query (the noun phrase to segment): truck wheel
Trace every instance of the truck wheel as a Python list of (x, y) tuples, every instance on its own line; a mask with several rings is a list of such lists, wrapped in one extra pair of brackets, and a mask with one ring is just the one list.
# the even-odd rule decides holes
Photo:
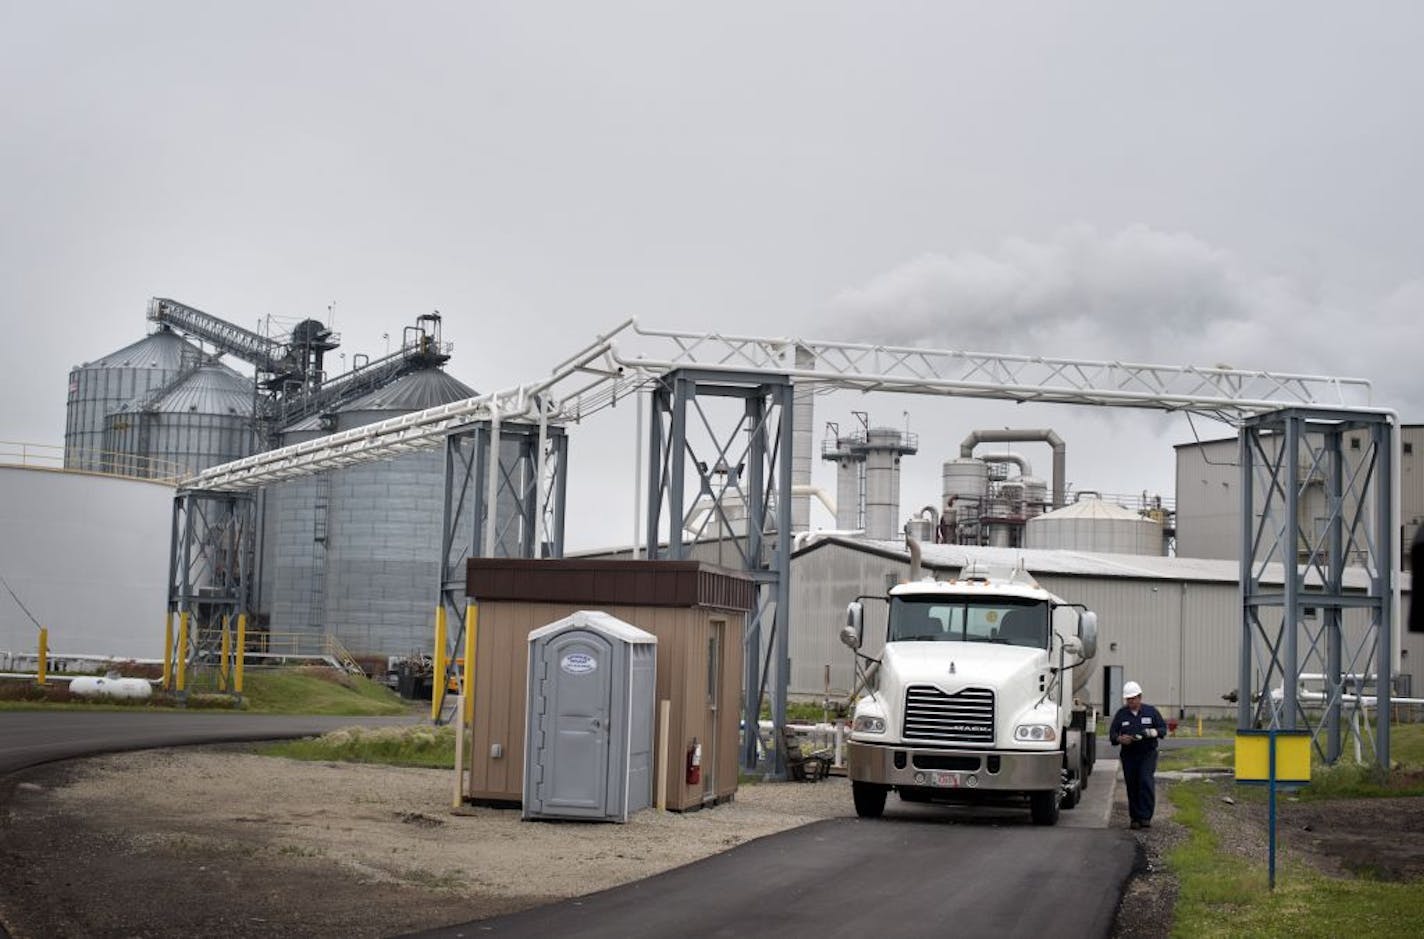
[(1035, 825), (1046, 826), (1051, 826), (1056, 824), (1059, 818), (1059, 798), (1057, 790), (1031, 792), (1029, 795), (1032, 820)]
[(853, 799), (857, 814), (860, 818), (879, 818), (883, 813), (888, 792), (887, 787), (870, 783), (852, 782)]
[(1067, 810), (1071, 810), (1076, 807), (1081, 798), (1081, 777), (1079, 777), (1079, 786), (1072, 787), (1063, 795), (1061, 803), (1061, 809)]

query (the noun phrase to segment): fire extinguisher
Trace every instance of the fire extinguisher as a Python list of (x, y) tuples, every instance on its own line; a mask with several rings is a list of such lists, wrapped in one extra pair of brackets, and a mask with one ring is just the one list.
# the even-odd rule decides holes
[(687, 751), (686, 764), (686, 784), (695, 785), (700, 783), (701, 767), (701, 745), (695, 737)]

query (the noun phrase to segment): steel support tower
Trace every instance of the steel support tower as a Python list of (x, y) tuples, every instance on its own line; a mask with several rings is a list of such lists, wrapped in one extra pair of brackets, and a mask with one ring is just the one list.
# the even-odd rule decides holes
[[(564, 428), (543, 423), (502, 422), (496, 417), (444, 437), (445, 462), (441, 568), (437, 617), (452, 618), (457, 625), (446, 644), (443, 682), (453, 673), (462, 681), (464, 677), (454, 666), (471, 621), (471, 599), (467, 595), (466, 561), (473, 557), (559, 558), (563, 556), (568, 443)], [(444, 686), (437, 675), (437, 695)]]
[[(743, 739), (742, 766), (749, 771), (757, 767), (760, 705), (769, 678), (774, 680), (771, 689), (772, 721), (776, 728), (785, 726), (789, 663), (789, 612), (794, 394), (790, 377), (766, 372), (716, 372), (689, 368), (669, 371), (652, 386), (645, 538), (649, 557), (683, 561), (712, 524), (714, 535), (731, 544), (738, 565), (756, 582), (757, 600), (744, 632)], [(697, 492), (712, 509), (702, 514), (698, 530), (686, 531), (689, 490)], [(776, 735), (769, 777), (785, 777), (786, 755), (780, 733)], [(709, 406), (709, 399), (730, 399), (743, 404), (729, 424)], [(666, 542), (660, 536), (666, 521)]]
[[(177, 674), (210, 662), (218, 664), (224, 674), (229, 674), (227, 662), (219, 662), (220, 650), (232, 651), (231, 641), (238, 617), (249, 614), (253, 608), (254, 552), (256, 523), (255, 496), (250, 492), (180, 490), (174, 499), (173, 507), (167, 605), (170, 626), (165, 632), (165, 660), (180, 664)], [(170, 690), (185, 691), (180, 682), (169, 681)], [(178, 619), (178, 629), (172, 628), (175, 615)]]
[(1293, 407), (1248, 418), (1240, 426), (1242, 634), (1238, 691), (1238, 728), (1308, 729), (1319, 758), (1332, 765), (1342, 757), (1342, 731), (1354, 735), (1358, 756), (1370, 755), (1381, 768), (1389, 765), (1389, 727), (1393, 650), (1395, 539), (1399, 534), (1393, 515), (1395, 428), (1385, 415)]

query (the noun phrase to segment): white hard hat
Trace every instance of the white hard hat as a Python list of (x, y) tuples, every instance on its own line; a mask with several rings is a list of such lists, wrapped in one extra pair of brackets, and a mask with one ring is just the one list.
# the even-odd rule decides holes
[(1133, 681), (1128, 681), (1123, 687), (1123, 694), (1124, 700), (1141, 695), (1142, 691), (1141, 686), (1137, 683)]

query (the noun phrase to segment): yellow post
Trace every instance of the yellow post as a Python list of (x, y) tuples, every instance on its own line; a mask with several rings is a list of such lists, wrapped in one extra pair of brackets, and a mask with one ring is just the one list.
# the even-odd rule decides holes
[(236, 650), (233, 689), (235, 694), (243, 694), (246, 638), (247, 615), (244, 611), (238, 615)]
[(171, 690), (173, 675), (173, 613), (170, 609), (165, 616), (165, 632), (163, 658), (163, 681), (162, 686), (165, 691)]
[(1203, 736), (1203, 720), (1200, 714), (1197, 719), (1197, 735), (1199, 738)]
[(175, 651), (175, 669), (176, 675), (175, 690), (180, 693), (184, 692), (186, 684), (186, 666), (190, 612), (185, 610), (179, 614), (179, 628), (178, 645)]
[(440, 714), (446, 687), (446, 643), (447, 639), (446, 612), (443, 603), (436, 609), (435, 637), (433, 659), (433, 673), (431, 719), (437, 720)]
[(464, 663), (462, 688), (465, 727), (472, 727), (474, 713), (474, 694), (475, 660), (477, 645), (478, 615), (478, 605), (472, 602), (467, 605), (466, 612)]
[(38, 648), (37, 685), (46, 685), (47, 677), (48, 635), (47, 628), (39, 628)]
[(230, 616), (224, 613), (222, 624), (219, 677), (220, 690), (225, 691), (229, 690), (231, 644)]

